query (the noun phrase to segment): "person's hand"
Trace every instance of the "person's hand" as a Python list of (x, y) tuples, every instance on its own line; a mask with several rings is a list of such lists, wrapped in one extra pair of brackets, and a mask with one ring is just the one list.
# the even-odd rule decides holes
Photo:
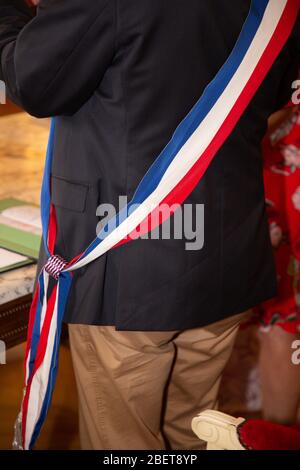
[(32, 5), (33, 6), (38, 6), (38, 5), (40, 2), (40, 0), (28, 0), (28, 3)]

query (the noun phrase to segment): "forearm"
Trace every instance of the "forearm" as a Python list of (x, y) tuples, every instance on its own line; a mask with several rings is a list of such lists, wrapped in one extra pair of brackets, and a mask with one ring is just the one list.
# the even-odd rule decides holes
[[(88, 100), (97, 87), (113, 57), (115, 41), (115, 2), (108, 0), (41, 0), (36, 14), (21, 0), (0, 0), (0, 33), (1, 77), (6, 82), (8, 97), (18, 104), (30, 114), (39, 117), (73, 114)], [(92, 48), (87, 49), (86, 44), (93, 44)]]
[[(26, 24), (34, 17), (35, 13), (35, 9), (31, 7), (23, 0), (0, 0), (0, 55), (2, 55), (3, 50), (8, 43), (14, 42), (17, 38), (19, 34)], [(0, 69), (0, 74), (3, 75), (2, 66), (1, 64)]]
[(11, 74), (8, 80), (6, 66), (8, 54), (13, 54), (17, 38), (20, 33), (27, 23), (31, 21), (35, 14), (35, 9), (26, 4), (24, 0), (0, 0), (0, 76), (0, 80), (3, 80), (7, 86), (7, 92), (10, 98), (15, 102), (20, 105), (20, 98), (18, 94), (16, 80)]

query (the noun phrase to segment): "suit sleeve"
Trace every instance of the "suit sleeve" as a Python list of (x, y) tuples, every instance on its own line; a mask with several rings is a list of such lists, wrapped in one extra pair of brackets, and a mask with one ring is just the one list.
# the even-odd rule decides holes
[(279, 89), (276, 102), (276, 107), (275, 111), (282, 109), (291, 99), (293, 91), (292, 84), (297, 78), (299, 74), (300, 70), (300, 16), (298, 16), (294, 30), (286, 46), (284, 51), (285, 57), (285, 68), (282, 80)]
[(29, 113), (37, 117), (74, 114), (92, 95), (101, 81), (114, 56), (115, 28), (114, 0), (42, 0), (35, 15), (23, 0), (0, 0), (0, 77), (6, 84), (8, 97)]

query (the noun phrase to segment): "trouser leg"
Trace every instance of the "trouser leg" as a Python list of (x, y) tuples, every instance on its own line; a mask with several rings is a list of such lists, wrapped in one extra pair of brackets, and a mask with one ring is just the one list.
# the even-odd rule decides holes
[(79, 397), (80, 433), (82, 448), (110, 450), (119, 449), (165, 449), (165, 443), (161, 431), (161, 425), (164, 394), (174, 359), (175, 348), (172, 341), (175, 332), (117, 332), (114, 327), (106, 327), (82, 325), (69, 325), (71, 350)]
[(186, 330), (180, 333), (174, 340), (176, 351), (176, 356), (167, 391), (163, 431), (171, 449), (184, 449), (195, 450), (201, 448), (201, 443), (191, 429), (191, 421), (194, 416), (205, 409), (214, 409), (217, 405), (218, 392), (223, 371), (230, 357), (240, 322), (247, 316), (242, 314), (227, 319), (208, 326), (209, 327)]

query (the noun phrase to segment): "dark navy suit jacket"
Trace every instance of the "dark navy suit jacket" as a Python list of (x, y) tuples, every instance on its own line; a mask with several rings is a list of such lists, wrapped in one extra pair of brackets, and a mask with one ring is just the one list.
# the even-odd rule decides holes
[[(94, 239), (97, 222), (96, 209), (100, 203), (118, 204), (118, 195), (126, 195), (130, 198), (143, 175), (171, 137), (176, 127), (189, 111), (223, 64), (234, 46), (250, 7), (250, 0), (73, 0), (42, 0), (36, 16), (21, 0), (0, 0), (0, 27), (1, 77), (7, 84), (9, 96), (27, 111), (37, 117), (58, 116), (52, 173), (52, 196), (58, 219), (58, 237), (56, 252), (68, 260), (80, 253)], [(260, 142), (266, 130), (268, 116), (286, 102), (291, 94), (291, 84), (299, 69), (299, 22), (293, 34), (235, 129), (215, 158), (204, 177), (189, 197), (187, 203), (205, 205), (204, 248), (198, 251), (186, 251), (185, 240), (137, 240), (115, 249), (90, 265), (76, 272), (65, 319), (69, 322), (112, 325), (122, 330), (177, 330), (205, 325), (243, 311), (273, 296), (276, 291), (276, 280), (265, 211)]]

